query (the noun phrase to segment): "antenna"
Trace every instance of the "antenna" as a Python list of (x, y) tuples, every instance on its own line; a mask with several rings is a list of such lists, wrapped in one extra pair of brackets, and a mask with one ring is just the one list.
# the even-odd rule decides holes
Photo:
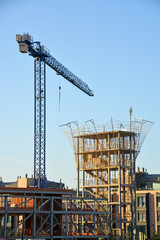
[(129, 109), (130, 117), (130, 132), (131, 130), (131, 121), (132, 111), (133, 113), (132, 105)]

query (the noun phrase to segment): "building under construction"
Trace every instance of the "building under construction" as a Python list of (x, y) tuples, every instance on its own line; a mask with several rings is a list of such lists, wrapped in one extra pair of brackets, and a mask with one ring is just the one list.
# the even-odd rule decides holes
[[(136, 197), (135, 174), (135, 162), (143, 141), (154, 123), (137, 119), (133, 122), (125, 123), (116, 122), (111, 119), (110, 123), (99, 126), (96, 126), (93, 120), (87, 121), (85, 126), (79, 127), (77, 122), (67, 124), (71, 131), (65, 131), (68, 137), (72, 140), (72, 144), (75, 156), (77, 171), (77, 197), (73, 196), (72, 191), (63, 189), (37, 189), (30, 187), (26, 184), (26, 188), (17, 188), (4, 187), (0, 188), (0, 237), (7, 239), (98, 239), (136, 239)], [(74, 123), (76, 129), (72, 128)], [(80, 192), (83, 192), (80, 198)]]
[(72, 190), (56, 189), (46, 189), (24, 188), (0, 188), (0, 238), (7, 239), (62, 239), (98, 239), (102, 238), (105, 239), (109, 238), (108, 229), (108, 214), (107, 210), (108, 206), (106, 199), (82, 198), (72, 197)]
[(93, 120), (87, 121), (84, 126), (79, 127), (78, 122), (75, 122), (66, 124), (70, 129), (70, 134), (65, 128), (64, 130), (67, 136), (72, 142), (73, 149), (75, 156), (77, 171), (77, 196), (79, 195), (79, 191), (82, 190), (82, 197), (84, 197), (86, 192), (88, 192), (96, 198), (105, 198), (108, 200), (109, 208), (109, 232), (113, 239), (136, 239), (136, 196), (135, 173), (135, 166), (136, 158), (139, 152), (143, 142), (153, 123), (151, 122), (140, 119), (135, 119), (135, 121), (123, 122), (113, 121), (111, 118), (111, 122), (100, 126), (96, 126)]

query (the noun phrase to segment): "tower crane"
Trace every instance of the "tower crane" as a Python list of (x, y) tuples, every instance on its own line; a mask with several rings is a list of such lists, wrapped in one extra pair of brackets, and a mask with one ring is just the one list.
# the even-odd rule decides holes
[(45, 188), (45, 173), (46, 151), (46, 146), (45, 148), (46, 142), (46, 64), (58, 73), (57, 74), (63, 77), (82, 91), (90, 96), (94, 96), (93, 91), (89, 88), (87, 84), (80, 79), (70, 71), (52, 56), (47, 48), (38, 41), (34, 42), (32, 37), (29, 33), (21, 35), (19, 34), (16, 35), (16, 40), (19, 45), (19, 51), (22, 53), (29, 53), (34, 59), (34, 187)]

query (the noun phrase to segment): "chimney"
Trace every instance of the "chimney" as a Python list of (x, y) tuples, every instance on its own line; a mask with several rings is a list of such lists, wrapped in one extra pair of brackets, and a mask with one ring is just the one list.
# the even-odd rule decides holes
[(28, 174), (26, 172), (25, 177), (26, 178), (28, 178)]
[(142, 166), (142, 173), (144, 173), (144, 168)]
[(138, 173), (140, 173), (140, 167), (138, 167)]

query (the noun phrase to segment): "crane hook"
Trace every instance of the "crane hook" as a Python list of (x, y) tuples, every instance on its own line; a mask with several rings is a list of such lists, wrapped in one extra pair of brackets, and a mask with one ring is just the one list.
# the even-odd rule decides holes
[(61, 97), (61, 85), (59, 85), (59, 111), (60, 113), (60, 109)]

